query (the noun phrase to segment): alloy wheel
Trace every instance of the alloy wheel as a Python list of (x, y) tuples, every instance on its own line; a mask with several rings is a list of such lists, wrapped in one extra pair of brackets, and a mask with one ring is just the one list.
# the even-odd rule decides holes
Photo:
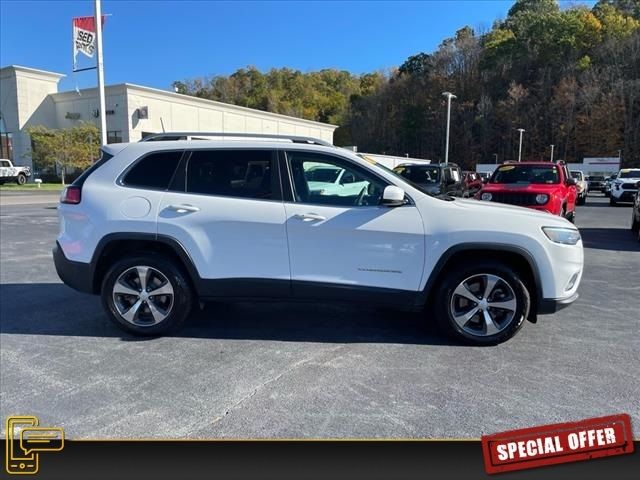
[(466, 278), (456, 287), (452, 294), (449, 307), (451, 316), (460, 329), (471, 335), (484, 337), (494, 335), (502, 331), (509, 326), (514, 319), (518, 305), (517, 299), (513, 289), (506, 280), (494, 274), (482, 273)]
[(118, 313), (122, 319), (136, 326), (153, 326), (165, 320), (170, 314), (174, 304), (174, 290), (168, 278), (161, 272), (153, 267), (145, 266), (137, 266), (126, 269), (117, 279), (112, 290), (113, 301)]

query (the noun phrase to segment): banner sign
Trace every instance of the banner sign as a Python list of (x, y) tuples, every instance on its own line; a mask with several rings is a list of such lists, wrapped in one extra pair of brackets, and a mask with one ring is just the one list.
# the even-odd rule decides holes
[(587, 419), (581, 421), (535, 427), (482, 436), (482, 447), (486, 473), (491, 474), (582, 460), (588, 460), (599, 457), (633, 453), (634, 448), (630, 417), (627, 413), (604, 417)]
[[(90, 58), (93, 58), (96, 46), (96, 37), (95, 20), (93, 16), (89, 17), (77, 17), (72, 19), (73, 31), (73, 69), (77, 70), (77, 56), (79, 52)], [(102, 23), (104, 26), (105, 16), (102, 16)]]

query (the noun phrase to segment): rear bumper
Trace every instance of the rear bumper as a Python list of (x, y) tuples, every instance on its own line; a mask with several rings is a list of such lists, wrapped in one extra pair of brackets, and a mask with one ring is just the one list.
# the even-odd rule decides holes
[(542, 299), (538, 306), (538, 314), (543, 315), (548, 314), (552, 314), (567, 307), (573, 303), (574, 301), (578, 299), (579, 295), (576, 291), (572, 296), (566, 298), (556, 299)]
[(67, 285), (81, 292), (88, 293), (95, 293), (93, 287), (94, 273), (94, 269), (92, 265), (87, 263), (77, 262), (67, 259), (57, 241), (52, 253), (57, 273), (61, 280)]

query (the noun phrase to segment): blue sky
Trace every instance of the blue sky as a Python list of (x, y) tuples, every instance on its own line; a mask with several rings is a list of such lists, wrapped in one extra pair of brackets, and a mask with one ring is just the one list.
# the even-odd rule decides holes
[[(284, 66), (305, 71), (334, 68), (360, 73), (398, 66), (409, 56), (421, 51), (432, 52), (443, 39), (465, 25), (487, 30), (496, 19), (505, 17), (513, 1), (491, 0), (392, 2), (310, 1), (256, 2), (172, 1), (130, 1), (102, 0), (103, 13), (113, 14), (107, 20), (104, 31), (104, 55), (106, 84), (127, 82), (168, 89), (172, 81), (208, 75), (229, 74), (241, 67), (253, 65), (262, 70)], [(17, 64), (66, 74), (59, 87), (64, 90), (95, 85), (95, 72), (71, 74), (71, 17), (93, 15), (93, 0), (57, 1), (0, 0), (0, 66)], [(593, 5), (593, 1), (560, 2), (564, 6), (582, 3)]]

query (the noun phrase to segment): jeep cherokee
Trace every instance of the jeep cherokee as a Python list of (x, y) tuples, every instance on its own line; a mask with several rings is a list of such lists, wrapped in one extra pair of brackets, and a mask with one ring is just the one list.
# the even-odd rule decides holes
[[(180, 326), (198, 302), (247, 298), (333, 300), (392, 305), (418, 311), (430, 310), (443, 330), (457, 339), (475, 344), (495, 344), (513, 337), (527, 318), (534, 322), (539, 314), (552, 313), (574, 301), (583, 271), (583, 248), (578, 230), (563, 218), (518, 207), (425, 193), (388, 169), (345, 150), (315, 139), (237, 134), (235, 140), (163, 141), (161, 136), (137, 143), (104, 145), (101, 158), (63, 191), (59, 207), (60, 231), (53, 253), (57, 272), (65, 284), (84, 292), (100, 294), (108, 317), (126, 331), (140, 335), (162, 335)], [(362, 188), (349, 194), (310, 188), (309, 172), (322, 166), (343, 170), (362, 182)]]

